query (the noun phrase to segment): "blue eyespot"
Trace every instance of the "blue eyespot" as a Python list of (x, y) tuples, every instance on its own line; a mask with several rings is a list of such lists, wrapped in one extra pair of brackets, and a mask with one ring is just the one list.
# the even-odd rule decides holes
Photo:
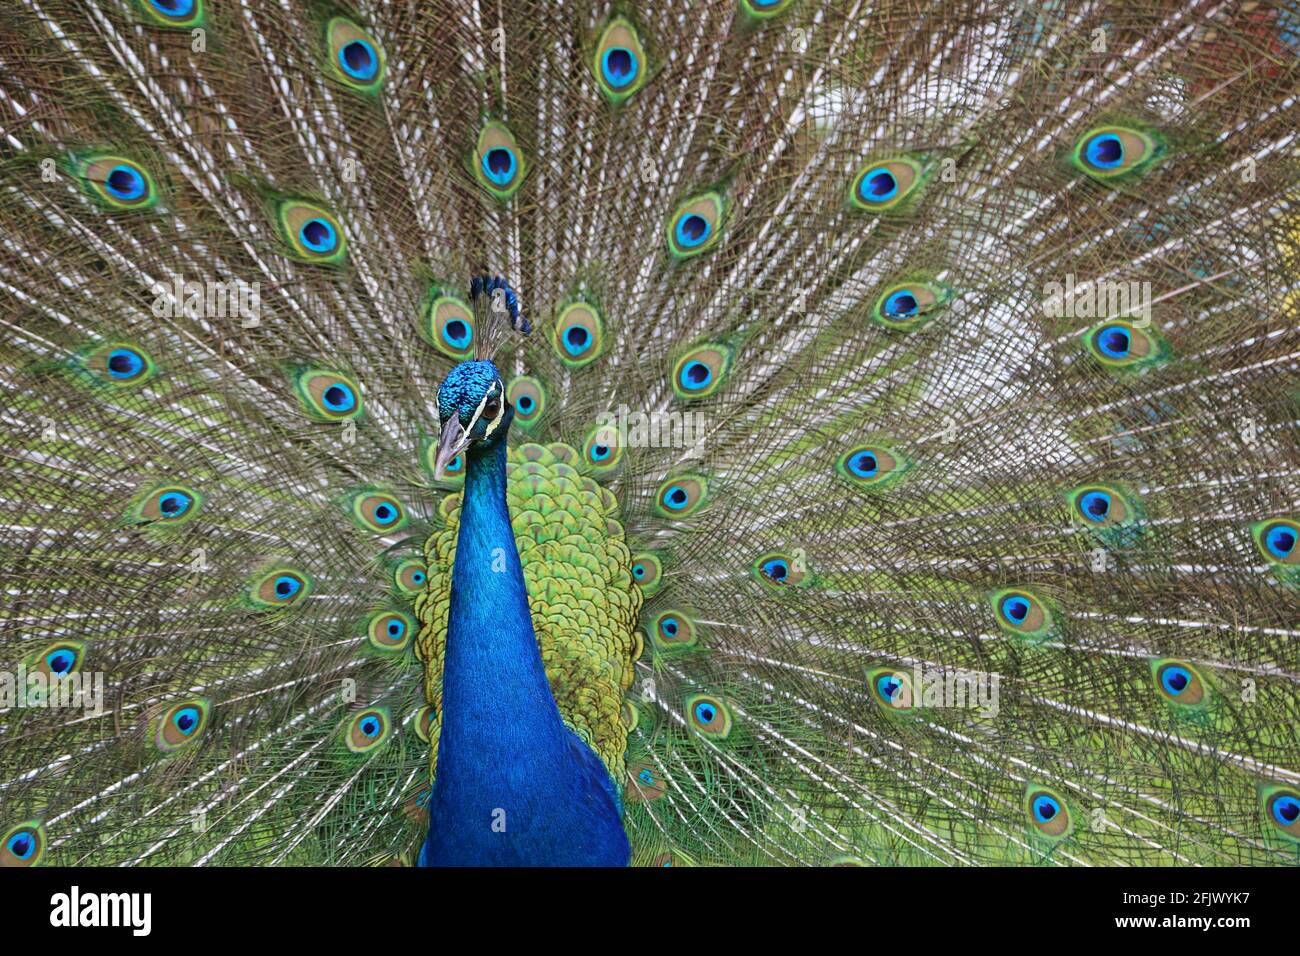
[(860, 198), (866, 203), (880, 203), (887, 202), (898, 194), (898, 183), (896, 178), (890, 170), (882, 166), (868, 171), (862, 178), (859, 187)]
[(467, 323), (459, 319), (453, 319), (443, 326), (442, 333), (444, 340), (454, 349), (461, 351), (469, 347), (472, 334), (470, 327)]
[(516, 408), (522, 414), (526, 415), (530, 413), (535, 406), (535, 401), (531, 396), (523, 395), (516, 401)]
[(632, 572), (633, 576), (639, 578), (644, 577), (646, 570), (644, 565), (638, 563), (633, 567)]
[(1188, 687), (1192, 680), (1191, 675), (1187, 669), (1176, 665), (1172, 665), (1164, 667), (1160, 676), (1163, 688), (1172, 696), (1178, 696)]
[(1296, 545), (1296, 531), (1288, 525), (1276, 524), (1266, 530), (1264, 536), (1265, 545), (1271, 555), (1279, 559), (1285, 559), (1290, 556)]
[(1061, 811), (1061, 806), (1055, 798), (1040, 793), (1032, 802), (1032, 811), (1035, 818), (1039, 823), (1048, 823), (1057, 817)]
[(31, 834), (26, 832), (20, 832), (9, 839), (6, 845), (7, 850), (15, 857), (20, 860), (25, 860), (31, 857), (35, 851), (36, 841), (32, 839)]
[(194, 0), (149, 0), (151, 6), (166, 16), (173, 18), (187, 17), (194, 9)]
[(316, 253), (330, 253), (337, 247), (337, 235), (333, 226), (322, 218), (313, 218), (305, 222), (299, 231), (300, 239), (307, 248)]
[(1020, 624), (1024, 622), (1030, 610), (1029, 602), (1022, 596), (1012, 595), (1003, 599), (1000, 609), (1004, 618), (1015, 624)]
[(686, 490), (678, 485), (673, 485), (663, 496), (664, 505), (671, 510), (681, 510), (685, 508), (689, 502), (689, 496)]
[(675, 618), (667, 617), (662, 620), (660, 627), (662, 631), (666, 636), (671, 637), (676, 636), (679, 631), (679, 625)]
[(162, 495), (158, 501), (158, 508), (164, 518), (173, 518), (178, 517), (186, 513), (192, 505), (192, 498), (184, 493), (172, 491)]
[(609, 457), (611, 453), (611, 448), (606, 445), (594, 445), (591, 450), (591, 456), (594, 461), (601, 461)]
[(1106, 492), (1094, 491), (1084, 494), (1079, 502), (1079, 512), (1087, 520), (1093, 523), (1103, 523), (1109, 514), (1111, 506), (1111, 496)]
[(277, 577), (274, 583), (274, 590), (277, 597), (281, 599), (288, 599), (294, 596), (301, 588), (301, 583), (297, 578), (287, 575), (282, 575)]
[(492, 183), (502, 186), (507, 184), (513, 179), (517, 167), (517, 163), (513, 152), (509, 149), (504, 147), (494, 147), (483, 156), (481, 162), (483, 172)]
[(116, 379), (128, 379), (136, 377), (144, 369), (144, 360), (140, 354), (130, 349), (119, 348), (110, 352), (107, 362), (107, 370), (110, 376)]
[(652, 773), (648, 769), (644, 768), (640, 770), (637, 776), (638, 782), (645, 786), (649, 786), (655, 784), (655, 779)]
[(677, 221), (674, 232), (678, 245), (684, 248), (694, 248), (704, 243), (712, 232), (712, 227), (708, 220), (693, 212), (683, 216)]
[(1095, 339), (1096, 346), (1105, 356), (1115, 359), (1122, 359), (1128, 356), (1131, 348), (1131, 333), (1122, 326), (1107, 326), (1099, 330)]
[(460, 471), (463, 465), (462, 455), (457, 455), (452, 461), (448, 463), (445, 469), (445, 473), (455, 473)]
[(1088, 163), (1100, 169), (1113, 169), (1122, 165), (1124, 161), (1124, 147), (1120, 138), (1112, 133), (1102, 133), (1090, 139), (1085, 148), (1085, 156)]
[(904, 685), (901, 679), (895, 675), (882, 675), (877, 680), (876, 689), (881, 698), (892, 701), (896, 700), (901, 693)]
[(376, 523), (383, 525), (392, 523), (398, 516), (397, 510), (389, 504), (383, 503), (375, 507), (372, 515)]
[(1282, 795), (1272, 801), (1272, 813), (1276, 821), (1285, 828), (1292, 826), (1300, 819), (1300, 801), (1288, 795)]
[(637, 74), (637, 59), (635, 54), (629, 49), (622, 47), (613, 47), (603, 53), (601, 61), (602, 72), (606, 80), (613, 88), (618, 89), (626, 86), (634, 80)]
[(696, 360), (692, 360), (683, 367), (679, 377), (682, 388), (688, 391), (696, 391), (706, 388), (711, 382), (713, 378), (713, 371), (706, 363)]
[(329, 386), (322, 394), (322, 400), (327, 409), (333, 412), (342, 413), (352, 410), (356, 405), (356, 398), (351, 388), (341, 383), (336, 383)]
[(115, 198), (125, 201), (133, 201), (142, 197), (146, 190), (146, 184), (142, 175), (136, 170), (124, 165), (117, 165), (111, 169), (105, 181), (105, 187)]
[(875, 477), (878, 470), (878, 461), (876, 455), (869, 451), (863, 451), (851, 457), (848, 462), (848, 466), (851, 472), (858, 477), (867, 478)]
[(417, 585), (421, 585), (425, 583), (426, 579), (426, 574), (422, 571), (416, 571), (411, 574), (411, 580)]
[(896, 317), (910, 317), (919, 313), (919, 305), (915, 296), (912, 292), (905, 290), (898, 290), (887, 297), (883, 309), (885, 314)]
[(391, 619), (387, 625), (387, 632), (390, 638), (394, 640), (398, 640), (404, 635), (406, 628), (405, 623), (398, 619)]
[(762, 563), (761, 569), (764, 574), (771, 579), (778, 582), (784, 581), (788, 575), (789, 571), (789, 567), (788, 562), (783, 559), (775, 558)]
[(338, 52), (338, 59), (340, 67), (348, 76), (364, 82), (373, 79), (377, 73), (379, 60), (375, 50), (370, 43), (360, 39), (355, 39), (343, 46)]
[(700, 723), (706, 725), (710, 724), (716, 719), (717, 713), (715, 708), (712, 704), (705, 702), (699, 702), (695, 705), (694, 712), (696, 720)]
[(373, 737), (377, 736), (382, 728), (381, 723), (377, 717), (371, 716), (367, 716), (358, 725), (362, 733), (367, 737)]
[(574, 325), (566, 331), (563, 340), (566, 351), (575, 356), (580, 355), (587, 349), (591, 338), (589, 331), (582, 326)]
[(174, 724), (181, 733), (187, 736), (193, 733), (200, 721), (200, 714), (197, 707), (184, 707), (177, 711), (172, 718)]
[(60, 675), (70, 672), (76, 660), (75, 654), (66, 649), (61, 649), (46, 655), (45, 662), (53, 674)]

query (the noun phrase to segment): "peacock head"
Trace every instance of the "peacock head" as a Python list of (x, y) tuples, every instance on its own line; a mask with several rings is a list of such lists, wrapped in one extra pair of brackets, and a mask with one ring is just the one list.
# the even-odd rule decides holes
[(490, 360), (474, 360), (460, 363), (452, 369), (439, 388), (438, 399), (441, 433), (436, 455), (435, 476), (442, 480), (448, 465), (473, 446), (492, 447), (505, 440), (513, 413), (511, 406), (503, 400), (505, 392), (499, 371)]

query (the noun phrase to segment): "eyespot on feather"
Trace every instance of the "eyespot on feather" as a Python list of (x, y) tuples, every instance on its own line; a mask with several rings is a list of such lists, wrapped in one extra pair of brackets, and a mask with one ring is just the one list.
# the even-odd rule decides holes
[(707, 694), (696, 694), (688, 697), (685, 703), (686, 715), (689, 727), (698, 734), (717, 740), (724, 740), (731, 734), (733, 727), (733, 719), (729, 708), (719, 697)]
[(721, 238), (726, 210), (726, 201), (719, 192), (707, 192), (692, 198), (681, 204), (670, 217), (665, 230), (669, 252), (675, 259), (685, 259), (699, 254), (714, 247)]
[(204, 501), (203, 496), (193, 489), (179, 484), (168, 484), (153, 488), (135, 502), (128, 513), (128, 521), (133, 524), (151, 526), (166, 526), (183, 524), (194, 518), (199, 513)]
[(672, 518), (684, 518), (698, 511), (706, 501), (708, 488), (707, 481), (704, 477), (696, 475), (682, 475), (665, 481), (659, 487), (656, 497), (656, 509), (661, 515)]
[(78, 159), (74, 165), (74, 171), (83, 181), (92, 196), (102, 204), (112, 210), (125, 211), (147, 209), (155, 206), (159, 198), (156, 183), (144, 166), (128, 158), (110, 154), (94, 154)]
[(157, 720), (154, 733), (155, 746), (161, 751), (170, 753), (177, 751), (194, 743), (200, 737), (207, 726), (211, 715), (211, 703), (203, 698), (194, 698), (171, 706)]
[(596, 45), (591, 64), (596, 81), (602, 93), (609, 102), (616, 104), (623, 102), (643, 86), (647, 75), (647, 56), (639, 35), (632, 23), (623, 17), (616, 17), (606, 25)]
[(917, 280), (890, 285), (878, 298), (870, 314), (871, 320), (877, 324), (896, 331), (914, 331), (933, 319), (949, 304), (953, 294), (950, 288), (934, 282)]
[(995, 622), (1004, 631), (1017, 637), (1038, 641), (1051, 638), (1055, 627), (1055, 614), (1047, 601), (1032, 591), (1024, 588), (1011, 588), (994, 591), (987, 596), (993, 611)]
[(339, 372), (309, 368), (298, 373), (294, 378), (295, 391), (308, 416), (320, 421), (335, 422), (358, 418), (362, 410), (362, 398), (359, 386), (352, 378)]
[(515, 194), (527, 173), (527, 164), (523, 152), (511, 131), (502, 123), (493, 121), (486, 124), (479, 134), (471, 160), (473, 174), (482, 187), (499, 200), (507, 201)]
[(409, 596), (417, 594), (424, 590), (428, 581), (428, 570), (425, 562), (419, 559), (411, 558), (402, 561), (395, 566), (393, 573), (393, 582), (398, 592)]
[(920, 162), (909, 157), (898, 157), (866, 163), (852, 179), (848, 195), (850, 206), (873, 213), (896, 212), (919, 194), (928, 177), (926, 167)]
[(63, 638), (48, 645), (27, 660), (29, 672), (41, 673), (52, 679), (61, 679), (79, 671), (84, 663), (87, 645), (84, 641)]
[(0, 838), (0, 868), (20, 868), (36, 866), (41, 862), (46, 852), (47, 842), (46, 832), (42, 823), (36, 820), (28, 820), (10, 827)]
[(443, 354), (457, 361), (465, 361), (472, 358), (478, 330), (472, 309), (463, 299), (454, 295), (443, 294), (432, 296), (424, 308), (420, 328), (421, 336)]
[(687, 400), (703, 398), (713, 394), (721, 387), (731, 369), (734, 350), (724, 345), (711, 343), (698, 346), (690, 350), (677, 361), (672, 373), (671, 384), (677, 397)]
[(598, 310), (586, 302), (576, 302), (568, 305), (562, 310), (556, 321), (552, 338), (553, 346), (560, 360), (569, 366), (575, 368), (587, 365), (599, 355), (604, 345), (604, 332), (603, 321)]
[(303, 262), (319, 264), (336, 265), (342, 263), (346, 255), (346, 242), (341, 225), (332, 213), (321, 206), (302, 200), (281, 200), (276, 207), (276, 220), (289, 256)]
[(1260, 553), (1269, 564), (1276, 566), (1291, 566), (1300, 565), (1300, 548), (1295, 547), (1300, 540), (1300, 522), (1287, 517), (1280, 516), (1256, 523), (1251, 527), (1252, 537)]
[(656, 647), (665, 650), (676, 650), (692, 648), (697, 645), (699, 636), (695, 625), (689, 616), (679, 610), (669, 609), (657, 615), (651, 628), (652, 638)]
[(896, 450), (884, 444), (872, 442), (855, 446), (840, 456), (836, 464), (836, 470), (841, 477), (854, 487), (872, 491), (885, 489), (896, 483), (911, 468), (911, 462)]
[(795, 0), (739, 0), (741, 8), (746, 15), (756, 21), (762, 21), (780, 15), (792, 6)]
[(663, 586), (663, 563), (661, 558), (653, 552), (645, 551), (633, 555), (630, 569), (630, 573), (633, 581), (641, 589), (644, 596), (648, 598), (657, 593)]
[(342, 731), (342, 739), (348, 750), (355, 754), (370, 753), (382, 746), (388, 739), (391, 733), (391, 719), (386, 708), (380, 707), (370, 707), (344, 721)]
[(1266, 831), (1274, 836), (1279, 836), (1293, 843), (1300, 843), (1300, 790), (1292, 786), (1269, 784), (1260, 787), (1260, 799), (1261, 813), (1264, 818)]
[(905, 671), (894, 667), (880, 667), (871, 669), (867, 673), (868, 689), (874, 702), (888, 712), (895, 713), (911, 711), (918, 702), (911, 675)]
[(546, 393), (539, 379), (526, 376), (516, 376), (507, 387), (507, 400), (514, 408), (514, 424), (526, 431), (534, 427), (544, 414), (546, 407)]
[(1202, 709), (1209, 701), (1210, 691), (1207, 683), (1197, 668), (1189, 662), (1173, 659), (1157, 658), (1150, 661), (1151, 675), (1156, 690), (1167, 703), (1180, 707)]
[(249, 600), (253, 607), (261, 609), (275, 609), (288, 607), (299, 603), (304, 600), (311, 591), (312, 581), (307, 575), (295, 569), (281, 566), (266, 572), (255, 579), (249, 590)]
[(433, 736), (433, 727), (437, 720), (437, 711), (434, 705), (426, 704), (420, 708), (414, 718), (414, 727), (417, 737), (425, 743), (431, 743)]
[(608, 424), (601, 424), (590, 430), (584, 442), (582, 452), (583, 460), (588, 470), (597, 478), (603, 477), (617, 469), (623, 457), (623, 448), (621, 444), (618, 428)]
[(1072, 820), (1067, 802), (1056, 792), (1049, 788), (1032, 784), (1025, 789), (1024, 809), (1031, 830), (1053, 842), (1058, 842), (1069, 836), (1072, 830)]
[(117, 342), (92, 347), (81, 354), (80, 363), (97, 381), (115, 387), (134, 387), (144, 383), (154, 376), (156, 368), (149, 354), (140, 347), (125, 342)]
[(406, 509), (392, 494), (376, 489), (362, 489), (353, 493), (349, 500), (349, 513), (357, 527), (362, 530), (377, 534), (388, 534), (398, 531), (407, 526), (409, 519)]
[(325, 29), (325, 42), (330, 74), (345, 86), (361, 92), (374, 93), (382, 85), (386, 68), (386, 61), (383, 49), (373, 36), (357, 24), (344, 17), (335, 17), (328, 22)]
[(206, 18), (205, 0), (136, 0), (136, 4), (148, 24), (173, 29), (195, 29), (203, 26)]
[(414, 634), (414, 625), (411, 618), (403, 612), (392, 610), (382, 610), (371, 614), (366, 628), (367, 638), (371, 646), (383, 652), (401, 651), (408, 647)]
[(802, 558), (783, 551), (770, 551), (762, 554), (751, 564), (751, 572), (757, 581), (765, 587), (778, 591), (804, 585), (808, 580), (808, 573)]
[(1088, 131), (1077, 141), (1070, 158), (1074, 166), (1095, 180), (1104, 183), (1121, 180), (1144, 173), (1165, 154), (1166, 143), (1156, 132), (1118, 125), (1096, 127)]
[(1068, 494), (1076, 522), (1093, 529), (1099, 529), (1122, 525), (1131, 520), (1131, 508), (1124, 494), (1117, 488), (1105, 485), (1097, 484), (1081, 486)]

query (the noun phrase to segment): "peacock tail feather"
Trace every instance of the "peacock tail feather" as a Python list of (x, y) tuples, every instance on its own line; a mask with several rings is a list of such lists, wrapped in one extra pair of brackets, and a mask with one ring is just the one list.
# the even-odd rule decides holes
[[(437, 767), (452, 571), (468, 466), (463, 454), (438, 475), (439, 383), (491, 344), (510, 408), (507, 502), (541, 661), (563, 721), (609, 776), (637, 865), (1296, 864), (1300, 857), (1300, 204), (1300, 11), (1293, 2), (709, 1), (677, 6), (581, 0), (345, 5), (311, 0), (17, 0), (0, 15), (0, 864), (354, 864), (417, 859)], [(507, 277), (487, 294), (534, 333), (476, 312), (470, 279)]]

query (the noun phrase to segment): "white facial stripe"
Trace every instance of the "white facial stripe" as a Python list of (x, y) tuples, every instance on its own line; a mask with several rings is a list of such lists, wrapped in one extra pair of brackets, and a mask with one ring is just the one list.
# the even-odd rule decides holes
[[(505, 411), (504, 402), (499, 402), (497, 415), (487, 426), (485, 430), (485, 439), (493, 434), (505, 417)], [(498, 381), (485, 397), (484, 405), (489, 398), (502, 396), (503, 388)]]
[[(501, 389), (499, 381), (490, 388), (477, 408), (469, 424), (464, 430), (468, 435), (482, 415), (488, 401), (495, 396), (500, 395)], [(504, 417), (504, 406), (499, 404), (497, 416), (487, 426), (485, 430), (485, 439), (491, 435)]]

